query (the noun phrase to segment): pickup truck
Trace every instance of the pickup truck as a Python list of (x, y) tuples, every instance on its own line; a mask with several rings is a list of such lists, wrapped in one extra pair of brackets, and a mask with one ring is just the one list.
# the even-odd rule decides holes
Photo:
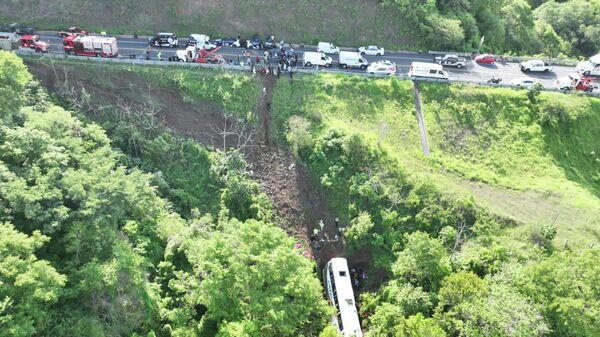
[(459, 57), (456, 55), (446, 55), (442, 57), (435, 57), (434, 61), (439, 64), (443, 66), (452, 66), (460, 69), (461, 68), (465, 66), (466, 66), (466, 62), (465, 58), (461, 57)]
[(521, 71), (526, 72), (551, 72), (552, 70), (552, 66), (548, 63), (541, 60), (528, 60), (530, 61), (525, 61), (520, 63), (520, 67)]

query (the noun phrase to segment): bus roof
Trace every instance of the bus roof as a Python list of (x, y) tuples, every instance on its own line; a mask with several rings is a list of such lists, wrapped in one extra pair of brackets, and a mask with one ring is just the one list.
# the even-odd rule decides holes
[(343, 326), (343, 333), (345, 337), (355, 336), (357, 337), (361, 337), (362, 335), (358, 314), (355, 304), (354, 293), (353, 293), (351, 277), (348, 268), (347, 262), (345, 258), (333, 258), (330, 261), (334, 276), (334, 281), (338, 299), (339, 310)]

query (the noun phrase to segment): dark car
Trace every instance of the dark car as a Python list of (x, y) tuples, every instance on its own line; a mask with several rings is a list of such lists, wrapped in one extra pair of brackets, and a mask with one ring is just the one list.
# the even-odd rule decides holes
[(232, 46), (238, 39), (234, 37), (231, 37), (227, 38), (215, 39), (214, 42), (217, 46)]
[(274, 36), (270, 36), (266, 38), (263, 43), (263, 50), (265, 50), (276, 49), (277, 47)]
[(81, 28), (74, 26), (73, 26), (59, 32), (58, 33), (59, 36), (63, 37), (75, 35), (73, 36), (84, 36), (88, 34), (87, 31), (81, 29)]
[(18, 35), (34, 35), (35, 31), (33, 27), (19, 24), (17, 23), (14, 23), (10, 24), (4, 24), (0, 25), (0, 31), (10, 32), (14, 33)]
[(178, 40), (176, 34), (172, 33), (168, 33), (160, 32), (155, 35), (155, 36), (148, 39), (148, 43), (156, 47), (169, 47), (176, 48), (178, 45)]
[(263, 42), (261, 40), (258, 36), (253, 36), (252, 38), (248, 40), (248, 46), (254, 49), (258, 49), (262, 46)]

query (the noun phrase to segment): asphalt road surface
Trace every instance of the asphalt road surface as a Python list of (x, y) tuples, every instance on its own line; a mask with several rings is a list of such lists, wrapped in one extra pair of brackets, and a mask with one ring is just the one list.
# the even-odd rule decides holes
[[(490, 65), (478, 64), (468, 59), (466, 68), (458, 69), (450, 67), (446, 68), (449, 73), (451, 79), (478, 82), (485, 82), (493, 76), (502, 79), (502, 83), (509, 84), (511, 80), (518, 78), (530, 78), (538, 81), (548, 88), (554, 88), (554, 82), (557, 78), (566, 76), (570, 73), (575, 72), (575, 67), (561, 66), (553, 66), (553, 72), (547, 73), (530, 73), (526, 74), (520, 71), (518, 63), (498, 63)], [(433, 62), (434, 55), (403, 52), (405, 53), (387, 53), (383, 56), (364, 56), (370, 62), (386, 59), (396, 63), (399, 74), (406, 74), (412, 61), (427, 62)], [(146, 39), (118, 38), (119, 53), (124, 57), (134, 53), (138, 58), (145, 57), (145, 53), (148, 43)], [(37, 32), (42, 41), (50, 41), (51, 53), (63, 53), (62, 39), (54, 32)], [(167, 60), (169, 56), (174, 56), (177, 49), (184, 49), (186, 39), (179, 39), (179, 48), (152, 48), (151, 57), (155, 59), (159, 50), (162, 54), (162, 59)], [(216, 53), (221, 55), (227, 60), (237, 60), (242, 50), (241, 48), (223, 47)], [(316, 51), (315, 47), (310, 48), (294, 48), (294, 54), (298, 55), (301, 61), (303, 51)], [(257, 50), (249, 50), (252, 56), (263, 56), (263, 51)], [(337, 55), (330, 55), (334, 62), (332, 68), (337, 68)], [(360, 70), (349, 70), (353, 72), (365, 72)]]

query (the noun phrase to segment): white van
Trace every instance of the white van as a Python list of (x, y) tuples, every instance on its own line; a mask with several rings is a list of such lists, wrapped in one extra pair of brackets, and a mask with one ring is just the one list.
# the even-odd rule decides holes
[(366, 69), (369, 65), (365, 58), (363, 58), (358, 52), (342, 51), (339, 54), (339, 66), (342, 68), (355, 68)]
[(577, 66), (577, 68), (576, 68), (578, 72), (585, 76), (589, 76), (591, 75), (596, 76), (600, 76), (600, 54), (597, 54), (589, 58), (589, 60), (580, 62)]
[(409, 77), (424, 77), (433, 78), (444, 79), (448, 80), (449, 78), (448, 72), (444, 71), (442, 65), (433, 63), (413, 62), (412, 61), (408, 74)]
[(320, 52), (332, 54), (338, 54), (340, 53), (340, 49), (336, 46), (329, 42), (319, 42), (317, 48), (317, 52)]
[(304, 52), (303, 55), (303, 65), (308, 67), (316, 65), (326, 67), (330, 67), (332, 63), (332, 58), (328, 56), (321, 52)]
[(192, 34), (188, 37), (187, 46), (197, 46), (199, 50), (200, 49), (204, 49), (209, 50), (215, 49), (217, 46), (214, 44), (210, 43), (210, 39), (209, 36), (201, 34)]

